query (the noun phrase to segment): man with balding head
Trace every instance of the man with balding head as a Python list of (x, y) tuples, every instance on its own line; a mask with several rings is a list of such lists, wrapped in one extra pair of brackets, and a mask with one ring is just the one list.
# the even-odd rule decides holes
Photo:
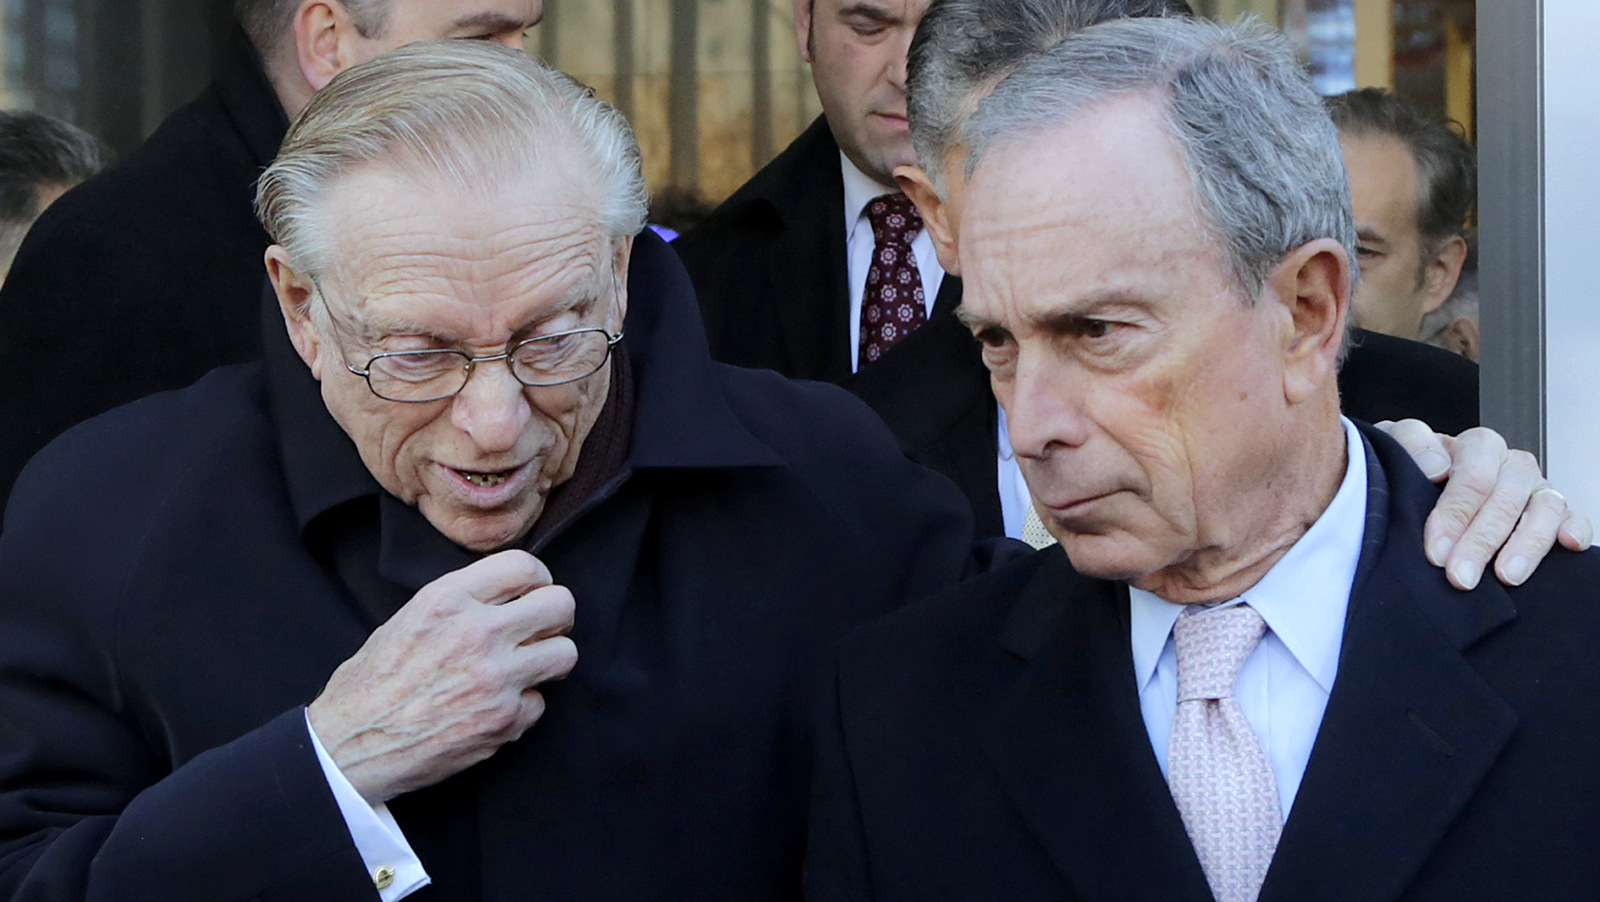
[(20, 900), (400, 900), (772, 900), (798, 897), (808, 770), (805, 742), (810, 682), (822, 645), (850, 627), (958, 580), (972, 552), (970, 513), (953, 486), (906, 460), (868, 409), (840, 390), (712, 363), (682, 264), (645, 226), (646, 195), (639, 150), (623, 117), (580, 85), (510, 49), (471, 42), (425, 42), (347, 70), (311, 100), (261, 181), (258, 207), (274, 243), (264, 254), (275, 295), (264, 363), (220, 368), (186, 390), (151, 397), (89, 421), (43, 451), (16, 484), (0, 555), (0, 898)]
[(542, 18), (542, 0), (234, 0), (240, 30), (229, 37), (215, 59), (213, 83), (198, 99), (174, 113), (128, 158), (48, 211), (32, 230), (0, 295), (0, 384), (21, 389), (0, 394), (0, 419), (9, 425), (0, 450), (0, 506), (27, 459), (63, 430), (97, 413), (157, 391), (184, 387), (218, 365), (256, 360), (260, 355), (261, 255), (270, 242), (251, 210), (255, 180), (274, 157), (289, 120), (341, 69), (413, 40), (447, 38), (486, 39), (520, 47), (523, 33)]
[(1600, 731), (1597, 725), (1600, 557), (1559, 552), (1525, 585), (1456, 593), (1422, 555), (1423, 522), (1439, 493), (1387, 435), (1341, 417), (1336, 374), (1347, 342), (1357, 243), (1337, 134), (1287, 40), (1261, 28), (1153, 18), (1094, 25), (1014, 69), (981, 101), (967, 126), (960, 264), (966, 283), (960, 317), (978, 339), (1028, 484), (1057, 545), (857, 632), (836, 653), (807, 873), (814, 899), (1333, 900), (1587, 898), (1600, 875), (1592, 850), (1600, 835)]

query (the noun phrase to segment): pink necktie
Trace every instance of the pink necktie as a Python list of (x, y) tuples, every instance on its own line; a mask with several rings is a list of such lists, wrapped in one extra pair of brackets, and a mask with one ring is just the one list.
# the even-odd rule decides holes
[(859, 363), (863, 366), (876, 361), (895, 344), (926, 321), (925, 293), (911, 242), (923, 227), (923, 222), (912, 201), (905, 194), (891, 194), (876, 198), (867, 204), (866, 212), (873, 229), (875, 244), (864, 293), (861, 314)]
[(1169, 746), (1168, 781), (1172, 794), (1217, 902), (1254, 902), (1274, 852), (1282, 824), (1279, 797), (1269, 758), (1232, 694), (1241, 667), (1266, 631), (1261, 616), (1245, 603), (1221, 609), (1186, 609), (1173, 628), (1177, 659), (1178, 702)]

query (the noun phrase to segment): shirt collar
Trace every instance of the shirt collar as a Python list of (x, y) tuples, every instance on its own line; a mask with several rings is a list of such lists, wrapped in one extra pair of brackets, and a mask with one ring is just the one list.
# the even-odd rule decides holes
[[(1271, 631), (1325, 691), (1331, 692), (1337, 669), (1349, 599), (1365, 531), (1368, 479), (1366, 449), (1359, 433), (1349, 420), (1341, 418), (1347, 442), (1347, 471), (1333, 500), (1311, 527), (1257, 584), (1239, 596), (1257, 610)], [(1137, 683), (1141, 690), (1152, 680), (1174, 624), (1185, 606), (1167, 602), (1152, 593), (1129, 586), (1132, 649)]]
[(848, 238), (861, 221), (866, 206), (876, 198), (889, 194), (899, 193), (897, 189), (885, 186), (861, 172), (841, 150), (839, 154), (844, 187), (844, 221), (845, 233)]

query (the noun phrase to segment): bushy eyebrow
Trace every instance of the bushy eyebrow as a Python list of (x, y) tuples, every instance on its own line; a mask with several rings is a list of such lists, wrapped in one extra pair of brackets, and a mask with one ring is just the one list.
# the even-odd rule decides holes
[(458, 30), (480, 30), (492, 34), (496, 34), (513, 31), (522, 31), (540, 24), (537, 20), (528, 22), (491, 10), (470, 14), (454, 21), (454, 28)]

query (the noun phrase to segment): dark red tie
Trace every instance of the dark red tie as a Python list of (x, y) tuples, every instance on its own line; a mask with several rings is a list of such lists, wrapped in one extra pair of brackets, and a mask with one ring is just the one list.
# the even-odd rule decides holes
[(923, 221), (911, 200), (905, 194), (891, 194), (876, 198), (867, 205), (866, 211), (874, 233), (875, 245), (862, 302), (859, 363), (863, 366), (876, 361), (895, 344), (926, 321), (925, 292), (910, 241), (923, 229)]

